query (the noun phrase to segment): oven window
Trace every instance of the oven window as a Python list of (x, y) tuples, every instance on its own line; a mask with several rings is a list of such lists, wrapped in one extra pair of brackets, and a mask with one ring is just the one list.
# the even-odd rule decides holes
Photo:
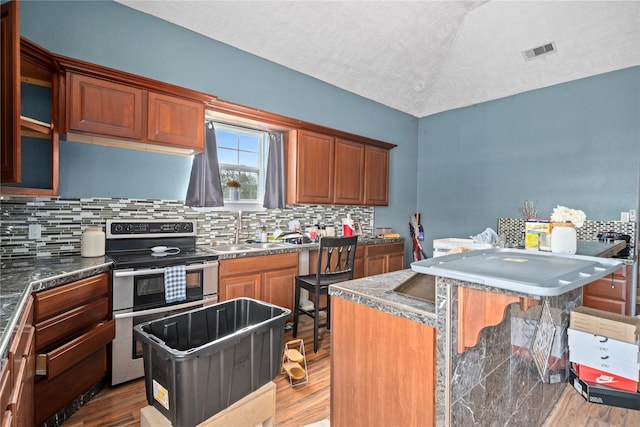
[[(164, 270), (159, 270), (158, 274), (139, 276), (134, 277), (134, 310), (141, 310), (161, 306), (166, 304), (165, 297), (164, 274)], [(203, 288), (204, 274), (202, 270), (195, 270), (186, 272), (186, 301), (194, 301), (202, 298), (203, 294)]]

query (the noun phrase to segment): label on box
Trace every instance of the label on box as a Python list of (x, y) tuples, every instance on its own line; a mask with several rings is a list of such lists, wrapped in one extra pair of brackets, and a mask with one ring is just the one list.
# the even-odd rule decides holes
[(525, 227), (525, 249), (538, 249), (539, 245), (539, 233), (550, 233), (550, 224), (549, 220), (542, 220), (536, 219), (534, 220), (527, 220)]
[(169, 401), (168, 390), (165, 388), (155, 380), (153, 380), (153, 395), (154, 399), (158, 402), (167, 410), (169, 410)]

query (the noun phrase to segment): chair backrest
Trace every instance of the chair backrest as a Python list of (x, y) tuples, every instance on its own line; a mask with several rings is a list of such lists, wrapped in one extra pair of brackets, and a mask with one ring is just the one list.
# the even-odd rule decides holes
[(317, 283), (325, 282), (329, 280), (333, 282), (352, 280), (354, 267), (358, 235), (351, 237), (321, 237), (320, 242), (317, 264)]

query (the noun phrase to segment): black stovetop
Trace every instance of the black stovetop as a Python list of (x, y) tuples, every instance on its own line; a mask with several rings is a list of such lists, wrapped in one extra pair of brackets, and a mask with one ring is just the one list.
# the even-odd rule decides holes
[(130, 251), (108, 252), (106, 254), (114, 263), (115, 269), (134, 268), (152, 268), (173, 266), (183, 264), (187, 265), (207, 261), (212, 261), (218, 259), (218, 256), (206, 251), (194, 248), (182, 249), (178, 254), (153, 254), (151, 250), (137, 251)]
[[(142, 239), (106, 240), (106, 255), (110, 257), (114, 263), (114, 267), (118, 269), (131, 268), (146, 268), (175, 266), (175, 265), (200, 263), (206, 261), (218, 260), (218, 256), (206, 251), (197, 248), (195, 244), (195, 238), (187, 237), (180, 238), (168, 238), (160, 239), (154, 238)], [(178, 254), (167, 253), (154, 254), (151, 248), (157, 246), (166, 246), (172, 248), (179, 248), (180, 250)]]

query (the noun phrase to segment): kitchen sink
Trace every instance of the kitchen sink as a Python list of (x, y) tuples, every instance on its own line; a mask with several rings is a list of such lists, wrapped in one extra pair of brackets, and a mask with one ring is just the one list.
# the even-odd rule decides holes
[(219, 246), (214, 246), (209, 249), (216, 252), (244, 252), (249, 251), (255, 249), (255, 248), (250, 247), (247, 245), (217, 245)]
[(396, 293), (415, 298), (435, 304), (435, 276), (426, 274), (416, 273), (408, 279), (392, 290)]

